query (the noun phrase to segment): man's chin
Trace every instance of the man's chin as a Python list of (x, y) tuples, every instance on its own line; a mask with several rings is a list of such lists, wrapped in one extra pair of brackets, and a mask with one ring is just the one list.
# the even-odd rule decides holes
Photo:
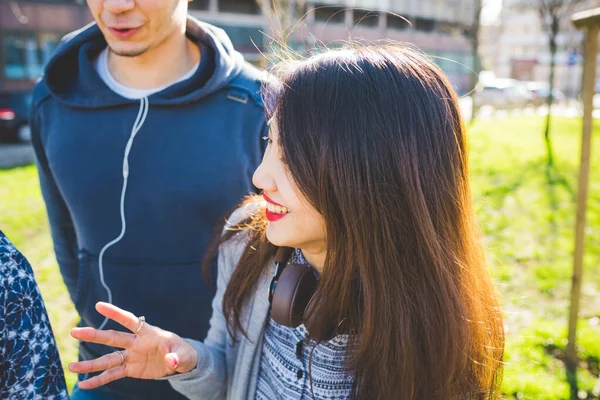
[(118, 56), (125, 57), (137, 57), (142, 55), (148, 51), (148, 48), (144, 47), (145, 48), (125, 48), (125, 46), (122, 47), (117, 45), (111, 45), (109, 44), (110, 51), (114, 54)]

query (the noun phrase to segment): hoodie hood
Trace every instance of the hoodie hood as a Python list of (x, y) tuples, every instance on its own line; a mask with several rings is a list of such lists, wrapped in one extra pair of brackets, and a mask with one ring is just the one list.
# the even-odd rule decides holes
[[(83, 108), (97, 108), (112, 107), (137, 101), (121, 97), (106, 86), (94, 68), (94, 60), (107, 44), (97, 24), (93, 23), (66, 36), (45, 69), (44, 80), (51, 95), (61, 102), (72, 107)], [(214, 57), (212, 69), (207, 80), (205, 69), (201, 68), (191, 78), (175, 84), (160, 92), (154, 94), (149, 97), (150, 103), (169, 105), (194, 102), (228, 85), (240, 72), (244, 65), (243, 56), (235, 50), (227, 34), (221, 29), (206, 23), (201, 22), (191, 17), (187, 18), (186, 35), (201, 48), (207, 48), (213, 51), (204, 52)]]

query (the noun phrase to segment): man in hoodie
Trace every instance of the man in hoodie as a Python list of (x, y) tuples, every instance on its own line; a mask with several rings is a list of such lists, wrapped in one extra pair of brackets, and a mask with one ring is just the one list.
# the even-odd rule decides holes
[[(96, 23), (67, 36), (46, 68), (44, 76), (34, 90), (31, 123), (41, 186), (47, 208), (57, 260), (66, 285), (81, 319), (80, 325), (106, 329), (120, 329), (115, 323), (107, 322), (94, 309), (96, 301), (108, 301), (145, 317), (151, 323), (186, 337), (203, 340), (209, 326), (212, 293), (203, 282), (200, 264), (211, 232), (222, 216), (252, 189), (251, 176), (262, 156), (261, 137), (267, 132), (259, 89), (262, 73), (245, 62), (222, 30), (187, 16), (187, 0), (86, 0)], [(93, 392), (74, 389), (73, 399), (182, 399), (166, 382), (125, 380)], [(80, 359), (96, 358), (107, 352), (101, 346), (81, 343)]]

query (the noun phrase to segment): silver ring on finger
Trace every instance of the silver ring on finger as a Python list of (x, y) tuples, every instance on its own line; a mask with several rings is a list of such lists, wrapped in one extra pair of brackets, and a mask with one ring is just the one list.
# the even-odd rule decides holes
[(139, 319), (139, 325), (136, 331), (135, 330), (135, 334), (138, 334), (141, 330), (143, 327), (145, 323), (145, 317), (143, 316), (141, 316), (137, 319)]
[(118, 365), (121, 366), (125, 364), (125, 357), (123, 353), (123, 351), (119, 350), (116, 352), (120, 355), (121, 359), (121, 363)]

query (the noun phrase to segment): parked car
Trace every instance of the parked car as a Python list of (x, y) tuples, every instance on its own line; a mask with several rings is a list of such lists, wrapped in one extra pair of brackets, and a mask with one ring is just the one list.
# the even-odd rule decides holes
[[(526, 85), (528, 89), (532, 95), (532, 104), (536, 107), (542, 106), (547, 104), (547, 100), (549, 93), (549, 86), (548, 82), (530, 82)], [(560, 89), (554, 88), (552, 92), (553, 96), (553, 104), (559, 104), (565, 100), (565, 95)]]
[(475, 90), (474, 99), (476, 106), (492, 106), (498, 109), (522, 108), (531, 104), (532, 98), (531, 94), (523, 83), (512, 79), (497, 79), (492, 81), (488, 81), (485, 85), (478, 85)]
[(31, 139), (31, 133), (29, 125), (29, 113), (32, 96), (30, 92), (0, 92), (0, 141), (5, 142), (29, 142)]

